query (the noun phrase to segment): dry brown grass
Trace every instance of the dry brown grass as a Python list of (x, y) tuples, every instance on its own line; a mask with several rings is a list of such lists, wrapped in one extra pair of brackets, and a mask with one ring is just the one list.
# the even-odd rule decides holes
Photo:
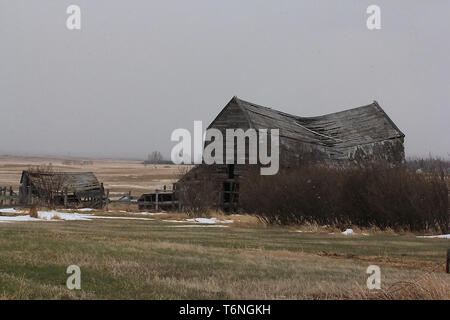
[(332, 283), (316, 283), (310, 289), (306, 299), (323, 300), (450, 300), (450, 286), (449, 281), (445, 281), (445, 276), (434, 273), (430, 273), (423, 276), (418, 280), (414, 281), (407, 281), (403, 280), (394, 282), (384, 289), (382, 283), (382, 288), (378, 290), (376, 289), (370, 290), (357, 282), (353, 286), (339, 285)]
[(368, 290), (362, 287), (360, 287), (348, 293), (348, 298), (352, 299), (375, 300), (450, 300), (450, 279), (445, 280), (433, 273), (428, 273), (416, 280), (406, 281), (398, 281), (389, 286), (387, 289), (373, 290)]
[(32, 206), (29, 210), (29, 213), (30, 217), (37, 218), (39, 218), (38, 211), (37, 207), (36, 206)]
[(414, 236), (415, 234), (408, 230), (398, 230), (396, 231), (390, 228), (383, 230), (375, 226), (367, 228), (362, 228), (358, 226), (351, 225), (346, 228), (339, 228), (335, 226), (324, 225), (320, 225), (316, 223), (312, 222), (313, 223), (307, 223), (296, 225), (292, 225), (288, 227), (292, 231), (300, 232), (323, 233), (330, 233), (339, 234), (347, 229), (352, 229), (356, 235), (374, 235), (378, 234), (383, 235), (405, 235)]
[(179, 213), (167, 212), (162, 213), (164, 214), (158, 215), (157, 214), (157, 218), (165, 220), (174, 220), (178, 221), (181, 220), (185, 220), (189, 218), (189, 216), (185, 213)]
[(212, 218), (216, 218), (220, 220), (233, 220), (233, 225), (236, 226), (245, 227), (266, 226), (266, 224), (256, 216), (244, 214), (227, 214), (221, 211), (213, 210), (208, 211), (208, 216)]

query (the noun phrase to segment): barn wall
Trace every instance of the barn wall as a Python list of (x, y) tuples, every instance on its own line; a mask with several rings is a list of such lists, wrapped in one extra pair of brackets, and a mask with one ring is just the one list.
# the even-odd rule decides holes
[(307, 143), (285, 138), (280, 138), (280, 162), (281, 166), (300, 161), (317, 160), (325, 160), (332, 163), (333, 161), (355, 163), (361, 163), (367, 161), (385, 161), (394, 164), (402, 164), (405, 160), (404, 143), (403, 138), (390, 139), (372, 143), (343, 147), (336, 147), (332, 146), (328, 147)]
[(350, 161), (360, 162), (369, 161), (386, 161), (393, 164), (399, 164), (405, 162), (405, 154), (404, 149), (403, 138), (396, 138), (373, 143), (356, 146), (348, 150), (347, 157)]

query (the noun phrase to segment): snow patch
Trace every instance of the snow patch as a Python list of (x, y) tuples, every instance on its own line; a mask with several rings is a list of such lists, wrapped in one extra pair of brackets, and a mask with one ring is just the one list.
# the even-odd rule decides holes
[(28, 215), (20, 216), (0, 216), (0, 222), (12, 222), (17, 221), (21, 222), (26, 221), (53, 221), (57, 220), (72, 221), (90, 221), (93, 219), (101, 219), (124, 220), (136, 220), (153, 221), (155, 220), (150, 218), (132, 217), (126, 217), (104, 216), (96, 216), (89, 214), (71, 213), (67, 213), (56, 211), (38, 211), (38, 218), (33, 218)]
[(6, 208), (4, 209), (0, 209), (0, 212), (5, 213), (22, 213), (22, 211), (21, 210), (17, 210), (13, 208)]
[(55, 211), (39, 211), (38, 214), (39, 218), (43, 220), (52, 220), (56, 219), (72, 221), (85, 220), (89, 220), (93, 216), (74, 213), (66, 213)]
[(95, 210), (91, 208), (81, 208), (83, 209), (79, 209), (76, 211), (83, 212), (89, 212)]
[(444, 235), (440, 235), (424, 236), (417, 236), (417, 238), (437, 238), (446, 239), (450, 239), (450, 234), (442, 234)]
[(175, 225), (169, 226), (167, 227), (176, 228), (196, 228), (194, 227), (201, 228), (214, 228), (212, 227), (219, 228), (226, 228), (229, 226), (222, 225), (218, 225), (214, 224), (210, 225), (204, 225), (191, 224), (187, 225)]
[(163, 215), (167, 213), (161, 212), (140, 212), (136, 214), (145, 215), (154, 216), (159, 215)]
[(90, 218), (99, 219), (109, 219), (126, 220), (138, 220), (149, 221), (153, 221), (155, 220), (150, 218), (132, 217), (124, 217), (106, 216), (90, 216)]
[(220, 220), (216, 218), (196, 218), (194, 219), (187, 219), (187, 221), (191, 222), (195, 222), (204, 224), (208, 224), (225, 223), (231, 223), (234, 221), (232, 220)]
[(341, 233), (345, 235), (350, 235), (355, 234), (353, 230), (351, 229), (347, 229), (343, 232)]
[(20, 221), (18, 222), (25, 221), (39, 221), (40, 219), (29, 217), (31, 216), (28, 215), (24, 216), (0, 216), (0, 223), (3, 222), (11, 222)]
[(18, 222), (39, 221), (65, 220), (75, 221), (82, 220), (89, 220), (93, 216), (74, 213), (66, 213), (55, 211), (38, 211), (38, 218), (34, 218), (29, 215), (13, 216), (0, 216), (0, 222)]

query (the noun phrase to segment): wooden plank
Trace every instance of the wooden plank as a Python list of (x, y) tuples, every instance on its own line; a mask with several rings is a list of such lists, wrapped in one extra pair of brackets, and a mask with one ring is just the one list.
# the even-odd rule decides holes
[(106, 211), (110, 210), (109, 209), (109, 201), (110, 203), (109, 194), (109, 189), (107, 189), (106, 192), (105, 207)]
[(446, 266), (446, 273), (450, 273), (450, 249), (447, 249), (447, 253)]
[(13, 203), (13, 193), (14, 195), (13, 191), (12, 186), (10, 186), (9, 191), (9, 205), (12, 205)]

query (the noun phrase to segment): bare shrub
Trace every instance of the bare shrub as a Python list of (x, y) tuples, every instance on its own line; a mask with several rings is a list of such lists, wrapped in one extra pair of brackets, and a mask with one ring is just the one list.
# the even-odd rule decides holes
[(218, 200), (217, 193), (210, 192), (215, 189), (215, 183), (212, 181), (205, 180), (193, 182), (188, 185), (183, 185), (179, 190), (179, 199), (181, 200), (187, 211), (188, 215), (197, 217), (202, 216), (206, 216), (211, 209), (215, 206)]
[(241, 182), (240, 206), (246, 211), (257, 215), (264, 221), (274, 224), (295, 224), (314, 223), (336, 227), (342, 229), (353, 225), (365, 228), (377, 227), (383, 230), (387, 229), (413, 231), (439, 231), (448, 233), (450, 225), (450, 218), (448, 210), (448, 188), (443, 178), (436, 174), (424, 175), (409, 171), (402, 167), (391, 167), (381, 164), (371, 164), (364, 167), (338, 167), (332, 168), (316, 165), (308, 165), (284, 170), (273, 176), (261, 176), (256, 172), (252, 173)]
[(176, 193), (179, 200), (182, 204), (187, 214), (194, 217), (205, 216), (216, 206), (219, 200), (219, 186), (212, 177), (212, 173), (211, 168), (202, 165), (202, 174), (200, 175), (191, 176), (190, 172), (183, 177), (183, 183), (179, 184), (177, 187)]
[(46, 166), (38, 166), (29, 168), (28, 173), (30, 178), (33, 179), (33, 184), (34, 192), (40, 196), (38, 198), (40, 202), (39, 204), (46, 206), (50, 208), (54, 208), (57, 205), (61, 204), (63, 197), (63, 193), (65, 186), (66, 176), (55, 171), (51, 165)]
[(60, 216), (55, 214), (54, 216), (53, 214), (52, 220), (62, 220)]
[(29, 211), (29, 213), (30, 217), (35, 218), (39, 218), (38, 211), (36, 206), (32, 206)]

